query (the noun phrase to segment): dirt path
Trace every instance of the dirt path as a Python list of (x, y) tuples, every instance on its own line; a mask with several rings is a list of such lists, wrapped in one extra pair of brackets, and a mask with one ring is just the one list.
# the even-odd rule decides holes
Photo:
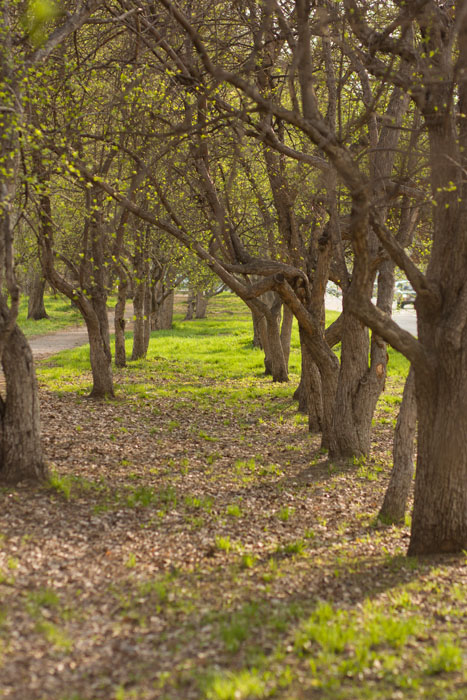
[[(28, 340), (34, 358), (38, 359), (45, 357), (70, 349), (84, 345), (88, 343), (88, 335), (86, 327), (84, 324), (80, 325), (72, 326), (56, 332), (40, 336), (31, 336)], [(131, 305), (125, 312), (125, 316), (127, 323), (127, 330), (132, 327), (131, 322), (133, 315), (133, 310)], [(114, 333), (114, 312), (112, 309), (108, 314), (110, 334)]]
[(88, 335), (86, 325), (70, 327), (54, 333), (30, 338), (29, 343), (34, 357), (36, 358), (48, 356), (65, 350), (70, 349), (86, 344), (88, 341)]

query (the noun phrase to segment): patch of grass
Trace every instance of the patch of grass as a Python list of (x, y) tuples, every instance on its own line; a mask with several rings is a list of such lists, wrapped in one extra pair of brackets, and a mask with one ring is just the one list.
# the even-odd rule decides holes
[(230, 536), (216, 536), (215, 538), (215, 542), (216, 548), (227, 553), (232, 549), (233, 544), (231, 541)]
[(203, 510), (207, 513), (211, 513), (214, 502), (214, 499), (209, 496), (195, 496), (190, 494), (185, 497), (184, 502), (187, 507), (191, 509), (199, 510)]
[(463, 664), (462, 651), (458, 645), (447, 639), (438, 642), (436, 648), (431, 651), (428, 656), (428, 661), (424, 672), (429, 675), (435, 675), (443, 673), (448, 673), (460, 670)]
[(283, 522), (287, 522), (294, 513), (296, 509), (286, 506), (282, 506), (277, 515), (278, 519)]
[(227, 515), (238, 518), (242, 516), (242, 512), (240, 507), (236, 504), (230, 504), (229, 506), (228, 504), (226, 511)]
[(305, 542), (301, 539), (297, 539), (280, 546), (277, 549), (277, 553), (287, 556), (295, 555), (299, 555), (304, 553), (306, 546)]
[(49, 478), (48, 483), (51, 489), (52, 489), (62, 496), (67, 500), (69, 500), (71, 496), (73, 482), (72, 478), (68, 475), (60, 475), (56, 470), (51, 470)]
[(45, 637), (48, 642), (54, 647), (65, 652), (70, 652), (73, 647), (73, 641), (67, 636), (65, 632), (56, 625), (48, 620), (40, 619), (36, 624), (36, 630)]
[(150, 506), (157, 506), (165, 512), (175, 507), (177, 503), (177, 494), (175, 489), (171, 486), (157, 490), (149, 486), (143, 484), (127, 489), (125, 493), (119, 496), (127, 508), (146, 508)]
[(264, 678), (259, 672), (254, 670), (243, 669), (239, 671), (229, 671), (213, 675), (202, 681), (201, 686), (206, 700), (252, 700), (269, 697), (272, 690), (268, 690), (268, 686)]
[(24, 296), (20, 299), (20, 305), (18, 317), (18, 324), (23, 332), (28, 337), (52, 333), (67, 327), (84, 323), (81, 315), (77, 309), (72, 307), (70, 302), (67, 298), (57, 295), (45, 295), (44, 300), (45, 307), (49, 318), (35, 321), (27, 318), (28, 299)]

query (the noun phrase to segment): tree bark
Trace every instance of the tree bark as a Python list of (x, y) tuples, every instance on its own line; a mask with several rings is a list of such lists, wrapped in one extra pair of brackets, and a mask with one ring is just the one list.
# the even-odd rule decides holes
[(134, 318), (133, 343), (131, 361), (134, 361), (145, 357), (147, 349), (145, 343), (145, 328), (144, 307), (144, 303), (146, 291), (146, 281), (142, 279), (135, 283), (135, 291), (133, 300)]
[(413, 370), (411, 369), (407, 378), (404, 389), (402, 401), (395, 429), (393, 451), (393, 468), (388, 486), (378, 518), (385, 523), (399, 523), (404, 522), (407, 503), (413, 481), (414, 467), (413, 458), (416, 427), (416, 417), (415, 382)]
[(44, 297), (46, 282), (45, 278), (41, 274), (36, 273), (33, 278), (28, 301), (28, 312), (27, 319), (38, 320), (49, 318), (45, 308)]
[(151, 326), (151, 313), (152, 299), (149, 278), (145, 286), (143, 308), (144, 316), (143, 331), (144, 353), (146, 357), (148, 349), (150, 340)]
[(330, 447), (330, 457), (336, 459), (345, 459), (358, 455), (368, 454), (370, 440), (370, 431), (366, 415), (359, 414), (355, 409), (368, 372), (369, 342), (369, 335), (368, 330), (361, 321), (344, 311), (344, 321), (340, 369), (333, 415), (333, 423)]
[(303, 390), (305, 411), (308, 415), (308, 427), (310, 433), (320, 433), (323, 429), (323, 409), (321, 379), (320, 374), (311, 354), (304, 343), (302, 345), (302, 362), (303, 384)]
[(126, 323), (125, 318), (125, 311), (128, 282), (126, 276), (120, 275), (119, 280), (118, 287), (117, 302), (115, 308), (114, 320), (115, 342), (115, 363), (117, 367), (126, 367), (125, 331), (125, 327)]
[(194, 290), (190, 289), (188, 293), (187, 304), (187, 309), (186, 314), (184, 318), (184, 320), (192, 320), (194, 316), (195, 306), (195, 294)]
[(107, 330), (103, 329), (97, 314), (93, 308), (93, 313), (84, 312), (83, 316), (87, 327), (90, 349), (90, 361), (93, 380), (93, 386), (90, 394), (90, 398), (100, 399), (105, 398), (114, 398), (114, 392), (111, 360), (110, 345), (108, 341), (108, 321), (106, 326)]
[(8, 338), (3, 354), (2, 362), (6, 383), (6, 399), (0, 399), (0, 434), (1, 438), (0, 457), (0, 481), (14, 484), (24, 480), (43, 481), (49, 474), (43, 457), (40, 439), (40, 413), (38, 391), (32, 354), (29, 346), (22, 332), (16, 325)]
[(263, 303), (264, 312), (253, 312), (253, 319), (256, 314), (256, 324), (264, 355), (265, 375), (271, 375), (274, 382), (284, 382), (288, 381), (288, 372), (283, 350), (280, 328), (280, 322), (281, 304), (279, 296), (273, 292), (269, 292), (260, 296)]
[(453, 347), (448, 338), (448, 329), (440, 330), (434, 335), (443, 346), (438, 348), (437, 361), (429, 380), (420, 372), (415, 371), (418, 421), (418, 449), (411, 537), (408, 554), (414, 555), (449, 552), (459, 552), (467, 548), (467, 388), (466, 347)]
[(254, 307), (251, 311), (252, 315), (253, 331), (253, 338), (252, 343), (253, 347), (260, 348), (258, 349), (263, 349), (261, 338), (260, 328), (260, 324), (262, 316)]
[(288, 370), (291, 342), (291, 338), (294, 316), (290, 308), (285, 303), (283, 306), (283, 314), (280, 335), (286, 370)]
[(202, 291), (197, 291), (195, 298), (195, 319), (202, 319), (206, 318), (206, 316), (209, 299)]
[(282, 346), (279, 325), (279, 313), (272, 313), (266, 317), (266, 322), (268, 341), (269, 358), (272, 378), (274, 382), (288, 382), (288, 374)]
[(160, 307), (158, 327), (159, 330), (171, 330), (173, 323), (173, 319), (174, 305), (175, 293), (176, 292), (172, 291), (164, 298)]

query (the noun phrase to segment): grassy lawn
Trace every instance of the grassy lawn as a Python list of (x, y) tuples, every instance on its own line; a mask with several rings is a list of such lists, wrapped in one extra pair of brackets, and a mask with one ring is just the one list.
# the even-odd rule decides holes
[(0, 491), (0, 697), (26, 700), (247, 700), (259, 698), (352, 700), (401, 698), (464, 699), (467, 691), (467, 557), (406, 558), (410, 517), (403, 527), (382, 527), (375, 520), (390, 475), (392, 431), (408, 363), (392, 352), (387, 387), (375, 414), (373, 452), (369, 459), (346, 464), (330, 464), (291, 398), (299, 378), (298, 338), (294, 330), (289, 384), (275, 384), (263, 376), (262, 354), (251, 347), (251, 321), (243, 306), (226, 293), (212, 300), (206, 321), (183, 322), (180, 307), (173, 330), (153, 333), (148, 358), (114, 371), (119, 399), (95, 404), (85, 397), (90, 388), (88, 349), (81, 348), (52, 357), (38, 365), (45, 448), (53, 472), (48, 486), (38, 489), (25, 485)]
[(27, 319), (28, 299), (24, 296), (21, 298), (18, 319), (18, 323), (26, 337), (42, 335), (55, 332), (64, 328), (82, 323), (82, 317), (78, 310), (71, 307), (69, 300), (61, 296), (46, 295), (45, 300), (45, 305), (46, 311), (49, 316), (48, 319), (33, 320)]

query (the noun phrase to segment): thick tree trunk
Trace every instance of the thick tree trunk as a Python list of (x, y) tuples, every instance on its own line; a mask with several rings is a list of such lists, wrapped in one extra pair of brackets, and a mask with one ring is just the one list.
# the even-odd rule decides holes
[(274, 382), (288, 382), (288, 374), (282, 347), (279, 325), (279, 313), (270, 312), (266, 318), (266, 332), (267, 340), (265, 346), (265, 367), (271, 371), (265, 373), (270, 373)]
[(156, 285), (152, 291), (151, 312), (151, 330), (171, 330), (173, 323), (175, 291), (172, 291), (168, 294), (164, 291), (163, 286)]
[(418, 450), (411, 538), (408, 554), (413, 555), (461, 551), (467, 549), (467, 354), (465, 347), (457, 347), (448, 340), (448, 329), (439, 328), (437, 334), (433, 334), (441, 345), (438, 351), (437, 362), (431, 373), (431, 381), (419, 373), (415, 372), (418, 422)]
[(48, 472), (42, 453), (40, 438), (40, 413), (36, 378), (31, 350), (22, 332), (15, 326), (8, 339), (3, 353), (2, 362), (6, 383), (6, 400), (1, 399), (0, 412), (0, 481), (8, 483), (17, 483), (23, 480), (41, 481), (47, 478)]
[(405, 384), (401, 406), (395, 429), (393, 451), (393, 467), (389, 483), (378, 518), (386, 523), (399, 523), (404, 522), (408, 498), (413, 483), (414, 465), (413, 460), (416, 423), (415, 380), (413, 371), (411, 368)]
[(199, 291), (200, 292), (196, 292), (195, 303), (195, 319), (202, 319), (206, 318), (206, 316), (209, 299), (204, 293)]
[(87, 328), (90, 347), (90, 361), (93, 380), (93, 386), (91, 391), (90, 398), (100, 399), (105, 398), (114, 398), (113, 377), (112, 372), (110, 346), (109, 346), (107, 334), (100, 324), (100, 320), (95, 312), (90, 314), (84, 314), (84, 318)]
[(307, 395), (305, 387), (306, 370), (304, 368), (304, 353), (302, 347), (301, 362), (301, 375), (299, 384), (296, 389), (293, 395), (293, 400), (297, 401), (298, 405), (297, 409), (299, 413), (307, 414), (308, 409), (307, 404)]
[(259, 312), (254, 309), (251, 309), (253, 326), (253, 338), (252, 343), (253, 347), (260, 348), (258, 349), (263, 349), (260, 330), (260, 324), (262, 316)]
[(115, 308), (114, 322), (115, 340), (115, 363), (117, 367), (126, 367), (125, 332), (125, 311), (128, 282), (125, 276), (119, 278), (117, 301)]
[(341, 363), (333, 416), (333, 424), (330, 445), (330, 457), (337, 459), (346, 459), (356, 456), (368, 455), (371, 447), (372, 419), (378, 398), (384, 387), (386, 376), (387, 354), (386, 343), (373, 332), (371, 342), (371, 358), (369, 353), (370, 347), (368, 330), (360, 320), (344, 311), (342, 340)]
[(163, 330), (168, 330), (172, 329), (173, 321), (175, 292), (173, 291), (164, 298), (160, 307), (158, 329)]
[(319, 371), (311, 356), (306, 352), (305, 361), (306, 372), (305, 389), (308, 419), (308, 428), (310, 433), (320, 433), (323, 429), (323, 407), (322, 400), (321, 379)]
[(323, 427), (323, 407), (322, 400), (321, 379), (319, 371), (305, 342), (301, 342), (301, 351), (302, 355), (301, 366), (301, 378), (299, 386), (294, 394), (294, 399), (299, 401), (298, 411), (308, 415), (308, 425), (310, 433), (318, 433), (322, 431)]
[(341, 362), (333, 415), (333, 423), (330, 447), (330, 457), (337, 459), (344, 459), (352, 457), (367, 454), (370, 446), (370, 437), (371, 421), (369, 426), (365, 415), (358, 414), (355, 409), (359, 393), (362, 389), (368, 372), (369, 344), (369, 336), (368, 329), (357, 319), (344, 311), (344, 322), (342, 342)]
[(32, 283), (29, 295), (28, 304), (28, 312), (27, 319), (37, 320), (49, 318), (45, 308), (44, 297), (46, 282), (45, 278), (40, 274), (35, 274)]

